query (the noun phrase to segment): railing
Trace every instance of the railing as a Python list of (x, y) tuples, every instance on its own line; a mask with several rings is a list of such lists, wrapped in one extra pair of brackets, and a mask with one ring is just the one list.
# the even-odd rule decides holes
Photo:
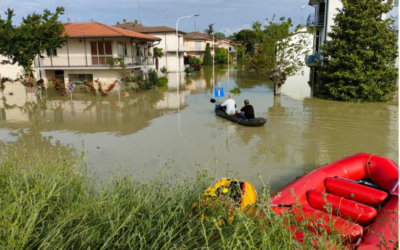
[(306, 66), (311, 67), (321, 66), (322, 64), (322, 57), (320, 53), (316, 53), (313, 55), (306, 55), (305, 62), (306, 62)]
[(314, 14), (310, 14), (307, 19), (307, 27), (319, 27), (324, 26), (325, 15), (323, 14), (317, 14), (319, 15)]
[[(166, 51), (176, 51), (178, 47), (176, 44), (174, 45), (166, 45)], [(189, 47), (185, 45), (180, 45), (179, 47), (179, 51), (188, 51), (189, 49)]]
[[(34, 63), (34, 68), (59, 68), (82, 67), (109, 67), (111, 66), (107, 63), (107, 59), (114, 58), (122, 58), (120, 57), (114, 57), (106, 56), (106, 58), (102, 57), (93, 57), (90, 56), (86, 57), (57, 57), (49, 58), (51, 57), (39, 58), (35, 58)], [(144, 65), (153, 65), (154, 61), (152, 56), (143, 57), (124, 57), (124, 62), (127, 67), (137, 66)]]

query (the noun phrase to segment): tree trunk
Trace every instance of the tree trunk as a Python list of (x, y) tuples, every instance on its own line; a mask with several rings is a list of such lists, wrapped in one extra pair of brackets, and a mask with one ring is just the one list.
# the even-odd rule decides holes
[(270, 79), (273, 81), (274, 85), (274, 94), (276, 95), (280, 95), (281, 93), (281, 88), (284, 83), (285, 83), (286, 79), (286, 73), (280, 68), (276, 66), (275, 66), (270, 73)]
[(156, 69), (158, 72), (158, 62), (159, 64), (158, 58), (156, 58)]

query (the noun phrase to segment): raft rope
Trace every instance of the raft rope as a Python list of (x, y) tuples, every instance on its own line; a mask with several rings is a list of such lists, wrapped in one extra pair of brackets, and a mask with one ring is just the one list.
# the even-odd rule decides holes
[(376, 183), (372, 177), (372, 176), (369, 170), (369, 167), (368, 167), (371, 163), (370, 164), (370, 160), (374, 154), (371, 154), (367, 161), (366, 165), (367, 171), (371, 179), (374, 183)]

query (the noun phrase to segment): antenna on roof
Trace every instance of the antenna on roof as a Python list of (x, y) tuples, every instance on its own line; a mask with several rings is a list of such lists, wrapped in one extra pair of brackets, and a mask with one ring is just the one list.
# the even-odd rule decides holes
[(68, 8), (68, 0), (66, 0), (66, 6), (67, 18), (68, 22), (70, 22)]
[(166, 19), (166, 25), (167, 27), (167, 23), (168, 13), (165, 13)]
[(196, 30), (196, 21), (194, 21), (194, 30)]
[(138, 0), (138, 8), (139, 20), (140, 24), (142, 24), (141, 20), (140, 9), (140, 5), (141, 7), (140, 2), (140, 0)]

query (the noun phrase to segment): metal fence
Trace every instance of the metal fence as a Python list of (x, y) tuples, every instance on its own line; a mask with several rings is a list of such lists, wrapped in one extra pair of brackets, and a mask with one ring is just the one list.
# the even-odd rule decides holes
[[(35, 58), (34, 63), (34, 68), (59, 68), (80, 67), (111, 67), (108, 63), (108, 59), (113, 58), (122, 58), (120, 57), (106, 57), (101, 57), (55, 57)], [(152, 56), (142, 57), (124, 57), (124, 63), (127, 67), (131, 66), (150, 65), (154, 65), (154, 60)]]
[(307, 27), (313, 27), (324, 26), (325, 15), (323, 14), (310, 14), (307, 19)]

